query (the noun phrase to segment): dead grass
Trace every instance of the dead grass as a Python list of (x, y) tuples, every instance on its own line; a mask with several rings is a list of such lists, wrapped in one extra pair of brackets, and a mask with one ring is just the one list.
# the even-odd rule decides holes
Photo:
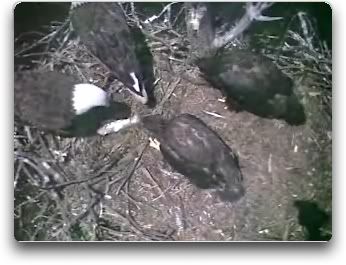
[[(143, 27), (154, 61), (154, 74), (157, 81), (155, 88), (156, 106), (152, 110), (133, 101), (117, 80), (109, 84), (107, 69), (75, 39), (69, 37), (68, 22), (52, 28), (52, 32), (36, 44), (47, 46), (43, 54), (29, 54), (35, 44), (16, 52), (16, 56), (33, 57), (34, 68), (56, 70), (77, 75), (81, 80), (91, 82), (113, 91), (114, 99), (127, 102), (139, 114), (161, 113), (166, 118), (185, 111), (197, 115), (218, 132), (238, 153), (247, 191), (245, 197), (235, 204), (222, 202), (210, 192), (197, 189), (182, 176), (171, 169), (158, 151), (148, 147), (148, 136), (138, 128), (132, 128), (126, 131), (104, 137), (96, 136), (85, 138), (64, 138), (40, 132), (33, 128), (28, 131), (19, 125), (15, 125), (15, 177), (15, 233), (17, 240), (50, 240), (55, 241), (78, 240), (108, 240), (112, 241), (157, 240), (304, 240), (305, 235), (297, 219), (297, 211), (293, 205), (295, 200), (316, 201), (326, 212), (331, 212), (331, 108), (331, 75), (331, 52), (321, 46), (301, 45), (308, 35), (288, 31), (286, 37), (295, 39), (297, 43), (267, 50), (268, 54), (297, 81), (297, 92), (301, 97), (308, 115), (308, 121), (305, 125), (293, 127), (281, 121), (264, 119), (245, 112), (231, 112), (221, 100), (221, 93), (207, 85), (199, 76), (196, 68), (185, 63), (188, 54), (180, 47), (186, 44), (184, 33), (177, 21), (164, 22), (163, 15)], [(138, 24), (138, 16), (130, 6), (125, 6), (129, 21)]]

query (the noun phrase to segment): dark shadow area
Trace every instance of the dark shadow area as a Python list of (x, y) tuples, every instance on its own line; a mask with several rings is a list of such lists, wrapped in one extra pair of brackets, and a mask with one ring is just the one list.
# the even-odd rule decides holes
[(331, 215), (327, 213), (323, 210), (319, 208), (315, 202), (303, 201), (298, 200), (294, 202), (294, 206), (298, 209), (299, 213), (298, 214), (298, 220), (300, 225), (304, 227), (307, 231), (306, 240), (313, 241), (329, 241), (332, 236), (331, 234), (327, 235), (322, 235), (321, 228), (331, 222)]
[(39, 192), (39, 188), (32, 185), (26, 181), (22, 180), (25, 178), (20, 178), (19, 181), (18, 186), (21, 186), (20, 190), (15, 190), (15, 201), (14, 208), (18, 207), (18, 205), (23, 204), (25, 205), (21, 209), (22, 217), (17, 219), (15, 215), (13, 221), (14, 228), (13, 226), (14, 239), (18, 241), (22, 241), (27, 240), (27, 241), (34, 240), (44, 240), (44, 236), (40, 231), (36, 234), (34, 239), (28, 235), (35, 232), (35, 228), (31, 225), (31, 221), (36, 218), (40, 210), (40, 204), (24, 204), (27, 200), (27, 196), (35, 196), (36, 193)]
[(129, 27), (132, 33), (135, 41), (136, 48), (135, 52), (138, 59), (143, 77), (144, 82), (146, 91), (147, 91), (149, 100), (147, 104), (150, 108), (154, 108), (156, 104), (156, 100), (154, 96), (154, 87), (153, 85), (155, 80), (153, 68), (153, 57), (149, 48), (146, 43), (145, 37), (139, 28), (135, 27)]
[(120, 102), (112, 102), (109, 107), (103, 107), (99, 106), (91, 109), (85, 113), (77, 116), (73, 121), (73, 125), (65, 130), (66, 134), (65, 136), (86, 137), (96, 135), (97, 129), (101, 127), (106, 121), (110, 120), (125, 119), (130, 117), (131, 113), (131, 108), (127, 104)]
[[(52, 21), (57, 21), (62, 22), (67, 18), (70, 6), (70, 2), (21, 2), (16, 5), (14, 9), (14, 44), (15, 54), (20, 49), (28, 46), (37, 41), (50, 31), (48, 27)], [(28, 69), (34, 67), (32, 61), (39, 58), (39, 54), (35, 56), (26, 57), (14, 56), (15, 68), (20, 66)], [(45, 42), (30, 50), (31, 54), (42, 53), (46, 47), (46, 43)]]
[(21, 2), (16, 5), (14, 11), (14, 27), (15, 37), (18, 37), (21, 33), (26, 32), (39, 30), (43, 30), (45, 25), (49, 25), (50, 22), (55, 21), (63, 21), (67, 18), (70, 6), (70, 2)]
[(267, 32), (268, 30), (278, 33), (286, 28), (290, 22), (292, 16), (300, 12), (304, 12), (314, 18), (314, 22), (318, 31), (320, 38), (326, 41), (329, 48), (332, 48), (332, 10), (329, 4), (324, 2), (297, 2), (293, 3), (289, 2), (283, 2), (281, 3), (277, 3), (269, 8), (264, 14), (270, 16), (274, 16), (283, 17), (282, 21), (277, 21), (277, 23), (255, 23), (253, 29), (255, 31), (267, 28)]

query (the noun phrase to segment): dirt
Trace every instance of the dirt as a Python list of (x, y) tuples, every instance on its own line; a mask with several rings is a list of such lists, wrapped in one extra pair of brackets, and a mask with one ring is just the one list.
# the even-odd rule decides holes
[[(309, 139), (310, 131), (309, 125), (291, 126), (282, 121), (261, 118), (247, 112), (238, 112), (229, 110), (221, 99), (221, 92), (209, 86), (197, 86), (181, 78), (179, 83), (163, 108), (163, 116), (171, 116), (178, 113), (190, 113), (199, 117), (220, 134), (225, 141), (237, 152), (244, 177), (244, 184), (246, 188), (246, 195), (239, 201), (235, 203), (223, 202), (212, 192), (199, 189), (192, 185), (181, 175), (173, 170), (163, 159), (161, 154), (156, 149), (146, 148), (139, 165), (129, 182), (128, 199), (123, 193), (120, 197), (110, 193), (113, 199), (104, 203), (106, 216), (120, 210), (128, 209), (132, 220), (150, 234), (154, 231), (171, 235), (166, 239), (181, 240), (235, 240), (239, 241), (250, 240), (305, 240), (306, 232), (298, 223), (298, 211), (294, 206), (294, 202), (300, 200), (313, 201), (316, 190), (316, 183), (320, 182), (320, 178), (312, 176), (321, 173), (312, 168), (311, 156), (321, 157), (310, 147)], [(144, 240), (140, 236), (136, 238), (116, 238), (122, 240)], [(173, 84), (179, 82), (179, 77), (170, 77)], [(205, 112), (216, 113), (220, 118)], [(322, 185), (325, 193), (329, 188)], [(142, 142), (148, 137), (142, 135)], [(164, 91), (165, 82), (161, 82)], [(144, 134), (136, 129), (138, 134)], [(128, 201), (127, 207), (124, 201)]]

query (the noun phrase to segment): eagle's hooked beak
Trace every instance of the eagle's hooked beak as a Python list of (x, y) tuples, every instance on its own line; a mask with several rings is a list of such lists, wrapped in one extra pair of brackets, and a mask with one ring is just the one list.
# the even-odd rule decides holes
[(134, 83), (133, 85), (129, 90), (133, 95), (137, 101), (142, 102), (140, 103), (144, 104), (148, 103), (148, 97), (147, 92), (142, 81), (141, 83), (140, 81), (137, 77), (133, 71), (131, 74), (130, 72), (130, 77), (131, 77)]

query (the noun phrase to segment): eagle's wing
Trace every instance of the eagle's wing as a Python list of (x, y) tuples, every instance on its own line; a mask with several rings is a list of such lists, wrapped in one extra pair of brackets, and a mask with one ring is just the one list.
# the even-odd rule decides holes
[(223, 143), (219, 136), (200, 120), (193, 116), (188, 114), (183, 114), (169, 122), (161, 140), (161, 151), (166, 160), (177, 170), (189, 178), (195, 184), (201, 188), (209, 188), (218, 187), (226, 181), (217, 176), (217, 169), (220, 160), (224, 160), (225, 154), (231, 151), (229, 147)]
[(207, 166), (213, 163), (217, 157), (219, 152), (224, 148), (224, 146), (219, 137), (200, 120), (189, 114), (184, 114), (173, 120), (169, 123), (165, 132), (165, 143), (172, 147), (188, 162), (195, 162)]
[(85, 4), (82, 4), (71, 11), (71, 19), (74, 30), (77, 32), (81, 40), (94, 55), (99, 58), (102, 63), (106, 65), (115, 76), (127, 85), (132, 85), (133, 81), (129, 75), (130, 72), (139, 73), (139, 67), (135, 52), (135, 43), (124, 16), (123, 12), (117, 3), (89, 3)]
[(249, 51), (241, 50), (232, 50), (234, 51), (229, 51), (222, 55), (222, 64), (224, 69), (221, 72), (225, 73), (221, 77), (225, 82), (235, 88), (239, 87), (244, 90), (247, 94), (252, 93), (256, 95), (267, 99), (273, 97), (277, 94), (285, 95), (288, 96), (292, 94), (292, 83), (291, 79), (281, 72), (275, 64), (271, 60), (260, 54), (257, 54)]
[(34, 126), (40, 127), (43, 129), (56, 130), (67, 127), (71, 124), (74, 115), (74, 111), (72, 105), (72, 96), (73, 86), (78, 82), (74, 77), (55, 72), (49, 72), (41, 73), (28, 71), (15, 75), (14, 89), (14, 108), (15, 116), (19, 118), (22, 122), (30, 124)]

